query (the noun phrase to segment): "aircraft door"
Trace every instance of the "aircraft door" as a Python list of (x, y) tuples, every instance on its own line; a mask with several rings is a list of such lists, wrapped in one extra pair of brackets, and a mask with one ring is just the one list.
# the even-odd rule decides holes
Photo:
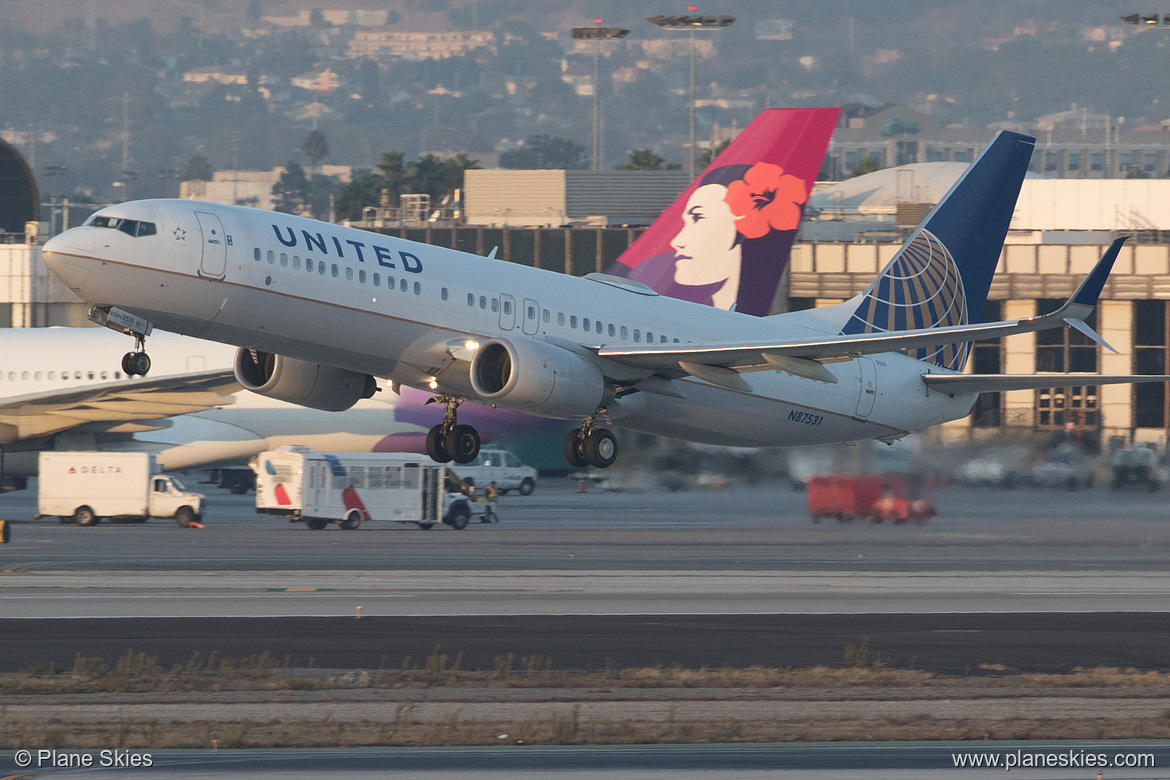
[(523, 303), (522, 320), (522, 330), (525, 334), (534, 335), (537, 333), (539, 326), (539, 305), (534, 299), (525, 299)]
[(855, 417), (860, 420), (866, 420), (874, 407), (877, 395), (876, 382), (876, 369), (872, 360), (866, 357), (860, 357), (855, 360), (859, 366), (860, 378), (859, 397)]
[(200, 276), (221, 279), (225, 276), (227, 256), (227, 244), (222, 224), (218, 216), (209, 212), (196, 211), (195, 215), (199, 223), (202, 234)]
[(511, 295), (505, 294), (500, 294), (500, 316), (499, 323), (502, 330), (510, 330), (515, 327), (516, 315), (516, 307), (515, 300)]

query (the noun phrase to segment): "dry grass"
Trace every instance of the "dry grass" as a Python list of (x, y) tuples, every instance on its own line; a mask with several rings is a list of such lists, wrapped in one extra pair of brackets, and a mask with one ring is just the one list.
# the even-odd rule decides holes
[[(704, 743), (750, 741), (917, 740), (1170, 738), (1170, 710), (1156, 717), (1137, 718), (1111, 703), (1166, 698), (1170, 690), (1169, 672), (1113, 668), (1079, 668), (1063, 674), (1024, 674), (1005, 667), (982, 666), (963, 676), (947, 676), (919, 670), (894, 668), (863, 642), (845, 649), (843, 665), (796, 669), (758, 666), (691, 669), (677, 666), (624, 669), (613, 663), (593, 672), (557, 670), (551, 659), (538, 656), (500, 656), (488, 670), (463, 670), (461, 654), (447, 654), (439, 646), (418, 663), (407, 657), (398, 669), (335, 671), (293, 668), (266, 653), (243, 660), (196, 655), (165, 670), (154, 657), (132, 651), (113, 661), (78, 655), (70, 671), (37, 668), (0, 676), (0, 749), (51, 748), (329, 747), (394, 745), (579, 744)], [(206, 720), (123, 717), (95, 719), (13, 717), (7, 708), (33, 701), (38, 705), (109, 701), (110, 694), (131, 694), (136, 703), (207, 701), (239, 702), (238, 692), (251, 692), (248, 701), (273, 702), (272, 718)], [(716, 715), (676, 719), (676, 706), (648, 708), (633, 718), (583, 717), (580, 701), (631, 701), (643, 697), (659, 703), (685, 699), (718, 703), (755, 699), (859, 703), (856, 715), (791, 718), (741, 719)], [(1061, 697), (1099, 698), (1109, 713), (1049, 719), (1023, 716), (1009, 707), (989, 722), (930, 714), (931, 701)], [(386, 696), (383, 717), (354, 721), (287, 718), (285, 706), (303, 695), (344, 705), (348, 696)], [(505, 715), (490, 721), (465, 717), (462, 701), (510, 702), (517, 689), (540, 689), (524, 695), (554, 705), (551, 716), (519, 721)], [(904, 716), (873, 717), (861, 701), (914, 702)], [(461, 689), (456, 699), (428, 692), (436, 688)], [(430, 702), (431, 716), (423, 718), (417, 705)], [(436, 696), (451, 703), (436, 711)]]

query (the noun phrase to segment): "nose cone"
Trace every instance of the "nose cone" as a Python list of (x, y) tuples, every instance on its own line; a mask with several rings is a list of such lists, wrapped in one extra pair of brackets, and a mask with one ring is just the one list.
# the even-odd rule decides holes
[(79, 227), (67, 231), (47, 241), (42, 248), (42, 258), (49, 269), (75, 292), (79, 290), (87, 275), (94, 258), (95, 248), (95, 239), (91, 228)]

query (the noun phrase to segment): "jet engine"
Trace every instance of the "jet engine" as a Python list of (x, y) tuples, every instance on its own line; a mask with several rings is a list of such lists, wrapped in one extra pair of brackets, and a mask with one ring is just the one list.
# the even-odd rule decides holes
[(353, 406), (359, 399), (371, 397), (376, 390), (376, 382), (372, 376), (334, 367), (243, 348), (239, 348), (234, 359), (234, 376), (244, 388), (264, 396), (323, 411), (343, 411)]
[(483, 399), (513, 409), (555, 418), (572, 418), (590, 415), (613, 398), (613, 391), (607, 384), (598, 366), (584, 357), (558, 346), (537, 339), (495, 340), (482, 343), (471, 360), (470, 375), (472, 387)]

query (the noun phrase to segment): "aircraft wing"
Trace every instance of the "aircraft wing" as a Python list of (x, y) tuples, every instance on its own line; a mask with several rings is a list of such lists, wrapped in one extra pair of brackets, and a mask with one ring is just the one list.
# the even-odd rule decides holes
[(1076, 373), (1013, 375), (1001, 374), (928, 374), (921, 377), (929, 388), (952, 394), (967, 394), (1048, 388), (1055, 387), (1093, 386), (1107, 384), (1158, 382), (1170, 382), (1170, 375), (1111, 375)]
[(827, 335), (817, 338), (799, 338), (788, 340), (688, 344), (684, 346), (671, 344), (619, 345), (596, 347), (597, 355), (638, 367), (666, 373), (677, 372), (680, 362), (686, 372), (698, 375), (687, 366), (702, 366), (743, 372), (792, 365), (847, 360), (863, 355), (989, 339), (1016, 334), (1068, 326), (1074, 327), (1111, 350), (1083, 321), (1092, 311), (1124, 240), (1116, 239), (1070, 298), (1057, 310), (1044, 315), (1002, 322), (856, 334)]
[(232, 395), (242, 389), (230, 368), (157, 377), (115, 381), (58, 391), (49, 391), (13, 397), (0, 402), (0, 443), (48, 435), (80, 426), (98, 424), (106, 432), (135, 432), (160, 426), (141, 425), (145, 422), (232, 404)]

